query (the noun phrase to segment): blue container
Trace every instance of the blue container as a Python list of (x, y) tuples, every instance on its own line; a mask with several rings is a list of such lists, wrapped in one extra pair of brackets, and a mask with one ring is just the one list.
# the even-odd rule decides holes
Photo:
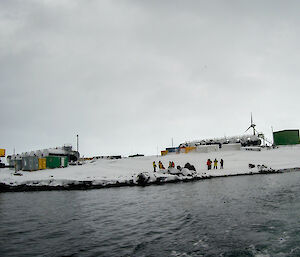
[(169, 153), (176, 152), (176, 147), (172, 147), (170, 148), (166, 148), (166, 149)]

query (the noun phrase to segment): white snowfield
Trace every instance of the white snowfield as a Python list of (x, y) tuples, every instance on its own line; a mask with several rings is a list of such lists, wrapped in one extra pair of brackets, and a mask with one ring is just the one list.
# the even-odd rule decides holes
[[(248, 164), (261, 165), (265, 165), (269, 169), (278, 170), (285, 169), (300, 168), (300, 146), (296, 146), (286, 146), (273, 149), (263, 149), (259, 151), (234, 150), (230, 151), (222, 151), (207, 153), (191, 153), (171, 154), (164, 156), (150, 156), (118, 159), (116, 160), (100, 159), (92, 161), (80, 166), (70, 166), (65, 168), (41, 170), (32, 172), (20, 171), (21, 176), (14, 175), (14, 171), (6, 168), (0, 170), (0, 183), (13, 187), (18, 185), (37, 186), (63, 186), (71, 184), (79, 184), (83, 182), (88, 182), (92, 185), (102, 185), (104, 186), (119, 183), (126, 183), (130, 182), (137, 185), (137, 180), (138, 174), (143, 173), (148, 178), (147, 183), (155, 182), (159, 177), (164, 182), (192, 179), (196, 177), (200, 178), (242, 174), (259, 173), (259, 169), (257, 167), (250, 169)], [(178, 176), (176, 168), (172, 171), (173, 174), (166, 174), (169, 161), (173, 161), (176, 167), (179, 165), (182, 167), (188, 162), (196, 168), (196, 173), (185, 169)], [(206, 162), (209, 157), (213, 161), (215, 158), (219, 161), (217, 170), (207, 170)], [(156, 161), (157, 166), (160, 159), (166, 169), (161, 171), (157, 168), (157, 172), (153, 172), (152, 162)], [(224, 161), (224, 169), (220, 169), (220, 161), (221, 157)]]

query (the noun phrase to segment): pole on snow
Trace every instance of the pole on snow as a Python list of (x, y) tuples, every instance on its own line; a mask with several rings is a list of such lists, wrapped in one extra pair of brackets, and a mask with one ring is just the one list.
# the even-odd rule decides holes
[(76, 138), (77, 136), (77, 152), (79, 152), (79, 135), (77, 134)]

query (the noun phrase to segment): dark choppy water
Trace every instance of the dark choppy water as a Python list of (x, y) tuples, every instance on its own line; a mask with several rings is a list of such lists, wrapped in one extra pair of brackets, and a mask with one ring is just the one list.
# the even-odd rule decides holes
[(0, 256), (106, 256), (252, 256), (300, 256), (300, 172), (296, 173), (224, 178), (188, 183), (145, 187), (119, 188), (84, 191), (30, 192), (24, 193), (0, 193)]

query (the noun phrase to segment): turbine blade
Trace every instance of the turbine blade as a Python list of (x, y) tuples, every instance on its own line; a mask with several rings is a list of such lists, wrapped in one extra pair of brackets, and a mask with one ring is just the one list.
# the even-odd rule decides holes
[(247, 132), (251, 127), (251, 126), (248, 128), (247, 129), (245, 132)]

